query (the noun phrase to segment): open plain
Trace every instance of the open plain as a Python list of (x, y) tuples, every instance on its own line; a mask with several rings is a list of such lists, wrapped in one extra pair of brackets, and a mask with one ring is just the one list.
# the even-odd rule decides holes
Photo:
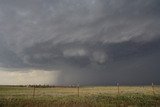
[(160, 86), (153, 86), (155, 87), (149, 86), (99, 86), (76, 87), (41, 87), (13, 86), (0, 86), (0, 107), (160, 107)]

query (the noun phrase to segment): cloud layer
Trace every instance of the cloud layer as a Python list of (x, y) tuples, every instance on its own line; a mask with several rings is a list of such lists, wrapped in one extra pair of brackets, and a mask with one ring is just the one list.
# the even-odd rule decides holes
[[(0, 67), (12, 69), (28, 69), (45, 70), (51, 72), (55, 70), (61, 73), (58, 73), (57, 83), (62, 84), (67, 84), (80, 82), (82, 84), (114, 84), (115, 81), (119, 81), (125, 84), (137, 84), (141, 82), (146, 83), (154, 82), (158, 83), (159, 81), (158, 77), (160, 68), (157, 63), (160, 63), (160, 29), (160, 0), (154, 0), (150, 1), (142, 0), (123, 0), (119, 1), (115, 0), (45, 0), (1, 0), (0, 3)], [(49, 84), (53, 80), (48, 80)]]
[(16, 71), (12, 72), (8, 71), (1, 71), (1, 76), (0, 74), (1, 81), (1, 85), (29, 85), (34, 84), (32, 85), (45, 84), (45, 85), (48, 84), (53, 85), (54, 84), (58, 81), (55, 80), (57, 80), (57, 76), (59, 72), (52, 71), (52, 72), (40, 70), (26, 70), (24, 71)]

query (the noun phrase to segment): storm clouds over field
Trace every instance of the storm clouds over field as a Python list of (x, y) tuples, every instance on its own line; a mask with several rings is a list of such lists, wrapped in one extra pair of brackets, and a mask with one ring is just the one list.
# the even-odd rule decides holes
[(122, 84), (141, 84), (160, 83), (160, 0), (0, 0), (0, 80), (1, 78), (0, 84), (76, 84), (78, 83), (86, 85), (88, 84), (93, 85), (99, 85), (114, 84), (118, 82)]

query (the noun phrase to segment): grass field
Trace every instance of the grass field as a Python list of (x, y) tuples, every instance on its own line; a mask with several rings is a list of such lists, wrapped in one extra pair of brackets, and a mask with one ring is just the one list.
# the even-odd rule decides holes
[(114, 86), (110, 86), (100, 87), (80, 87), (79, 90), (79, 96), (78, 93), (78, 88), (67, 88), (63, 87), (45, 88), (35, 88), (35, 94), (34, 92), (34, 88), (32, 87), (22, 87), (4, 86), (0, 86), (0, 107), (160, 107), (160, 86), (158, 86), (154, 87), (154, 91), (151, 86), (120, 86), (119, 89), (119, 95), (118, 92), (118, 87)]

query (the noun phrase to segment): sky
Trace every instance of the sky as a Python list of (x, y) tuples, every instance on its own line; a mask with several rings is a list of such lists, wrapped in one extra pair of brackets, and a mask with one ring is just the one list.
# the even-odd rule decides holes
[(53, 85), (71, 85), (75, 84), (86, 85), (114, 85), (117, 83), (125, 85), (142, 85), (154, 83), (156, 84), (160, 84), (160, 11), (160, 0), (0, 0), (0, 85), (48, 84)]

